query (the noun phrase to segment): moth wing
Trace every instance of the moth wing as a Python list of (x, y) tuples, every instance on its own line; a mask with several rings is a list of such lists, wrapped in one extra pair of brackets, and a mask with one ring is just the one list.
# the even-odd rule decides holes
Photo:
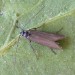
[(42, 37), (37, 35), (35, 36), (33, 33), (28, 39), (32, 41), (40, 44), (46, 46), (50, 48), (58, 49), (62, 49), (61, 48), (56, 42)]
[(56, 41), (64, 39), (65, 37), (62, 35), (55, 34), (43, 32), (34, 30), (30, 30), (30, 33), (36, 35), (34, 36), (39, 36), (49, 40)]

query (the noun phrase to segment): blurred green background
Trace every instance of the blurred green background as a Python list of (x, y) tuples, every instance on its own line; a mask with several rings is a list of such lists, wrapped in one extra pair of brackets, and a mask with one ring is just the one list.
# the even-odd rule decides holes
[[(75, 75), (75, 38), (75, 0), (0, 0), (0, 75)], [(33, 52), (32, 48), (31, 48), (28, 40), (23, 37), (17, 37), (21, 31), (22, 30), (18, 28), (14, 25), (17, 25), (26, 30), (33, 28), (38, 28), (38, 26), (40, 31), (55, 33), (61, 29), (62, 28), (64, 29), (58, 33), (64, 35), (66, 38), (64, 40), (60, 41), (60, 43), (63, 48), (62, 50), (58, 50), (54, 49), (55, 50), (57, 54), (55, 55), (49, 48), (33, 42), (31, 43), (35, 50), (35, 53)], [(36, 52), (37, 55), (35, 55)], [(18, 24), (17, 22), (18, 20)]]

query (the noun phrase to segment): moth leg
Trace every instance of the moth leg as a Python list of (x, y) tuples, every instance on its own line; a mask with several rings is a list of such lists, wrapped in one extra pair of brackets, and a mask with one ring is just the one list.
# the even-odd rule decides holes
[(33, 49), (34, 52), (34, 49), (32, 45), (31, 44), (31, 40), (29, 40), (30, 47)]
[(56, 52), (52, 49), (51, 50), (56, 56)]
[(29, 40), (30, 46), (32, 49), (38, 61), (38, 54), (36, 54), (36, 52), (32, 45), (31, 44), (31, 40)]
[(19, 35), (18, 41), (16, 45), (16, 51), (17, 53), (17, 48), (18, 48), (21, 35)]
[(63, 27), (59, 29), (56, 33), (58, 33), (63, 30)]
[[(18, 47), (21, 35), (20, 34), (17, 42), (16, 47)], [(17, 51), (17, 48), (16, 49)]]
[(17, 63), (16, 64), (17, 60), (16, 61), (17, 57), (16, 56), (19, 43), (20, 37), (21, 36), (19, 36), (18, 40), (15, 46), (15, 50), (12, 54), (13, 58), (13, 61), (14, 69), (15, 67)]

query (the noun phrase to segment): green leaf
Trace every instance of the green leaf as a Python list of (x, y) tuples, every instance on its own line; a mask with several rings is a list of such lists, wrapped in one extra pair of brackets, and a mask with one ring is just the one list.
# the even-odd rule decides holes
[[(75, 75), (75, 54), (74, 56), (75, 52), (74, 50), (75, 48), (75, 40), (74, 42), (75, 36), (75, 0), (0, 0), (0, 66), (0, 74), (3, 75)], [(16, 25), (17, 25), (25, 30), (27, 30), (33, 28), (38, 28), (38, 30), (46, 32), (56, 33), (58, 31), (62, 28), (64, 28), (57, 34), (61, 34), (65, 36), (65, 39), (61, 41), (60, 40), (60, 45), (61, 45), (63, 49), (62, 50), (58, 50), (54, 49), (54, 50), (57, 54), (56, 55), (52, 52), (50, 48), (41, 45), (33, 42), (31, 42), (33, 49), (34, 47), (34, 52), (33, 50), (30, 46), (30, 44), (28, 40), (24, 37), (19, 37), (19, 32), (20, 34), (21, 29), (16, 27)], [(18, 20), (18, 24), (17, 22)]]

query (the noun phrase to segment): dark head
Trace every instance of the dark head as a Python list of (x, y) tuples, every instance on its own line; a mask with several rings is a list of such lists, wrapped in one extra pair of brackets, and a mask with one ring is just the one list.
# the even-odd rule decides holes
[(28, 31), (26, 31), (22, 30), (24, 31), (20, 32), (21, 35), (27, 38), (30, 36), (30, 32)]

